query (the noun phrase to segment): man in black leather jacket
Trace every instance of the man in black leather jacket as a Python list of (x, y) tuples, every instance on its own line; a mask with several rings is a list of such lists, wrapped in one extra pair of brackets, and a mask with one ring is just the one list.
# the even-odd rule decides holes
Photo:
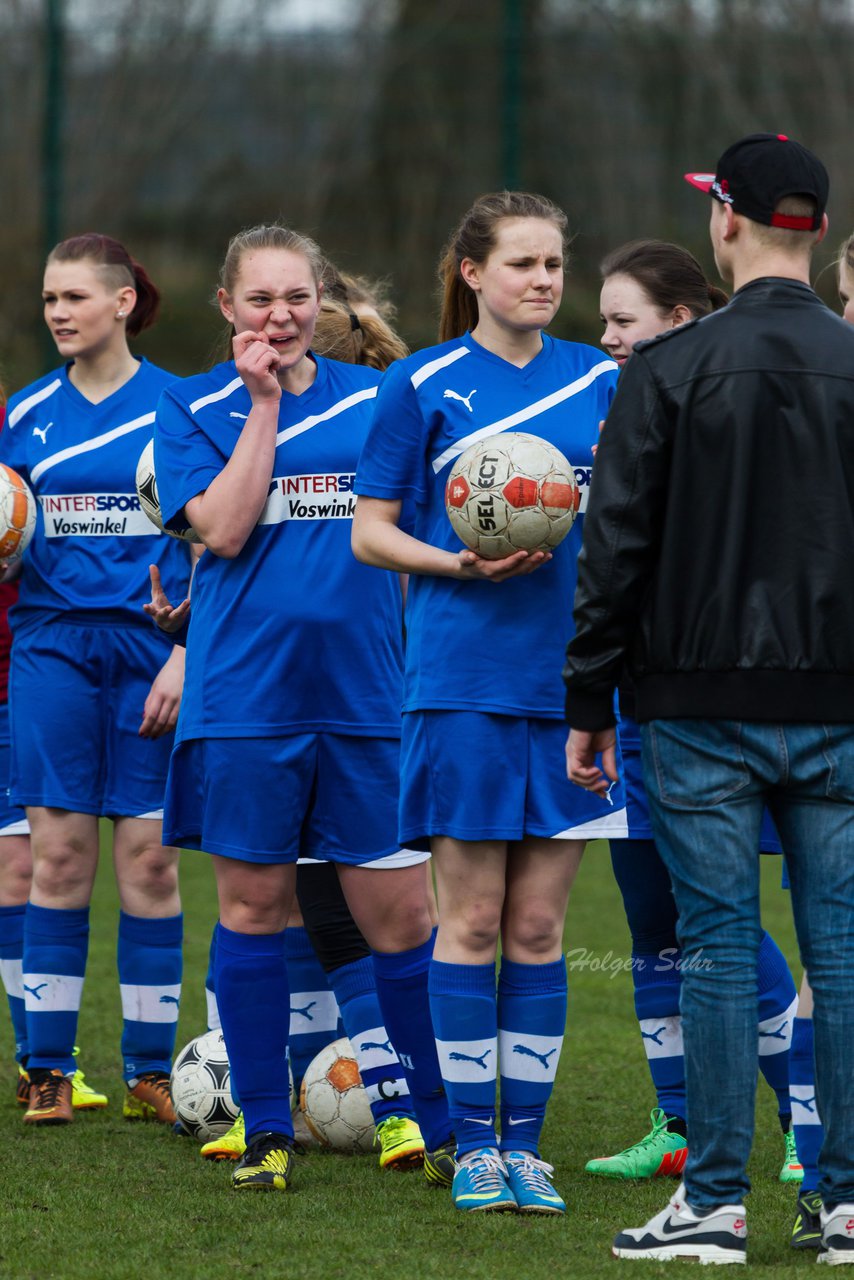
[(710, 234), (718, 269), (736, 288), (727, 308), (636, 347), (624, 371), (601, 438), (587, 510), (575, 605), (576, 633), (567, 651), (568, 772), (572, 781), (601, 793), (615, 774), (613, 691), (625, 666), (636, 684), (646, 784), (657, 842), (674, 884), (684, 959), (682, 1009), (691, 1142), (684, 1183), (666, 1209), (641, 1228), (622, 1231), (613, 1245), (616, 1256), (744, 1261), (746, 1165), (752, 1139), (756, 1062), (756, 952), (760, 938), (757, 839), (764, 804), (771, 809), (786, 853), (800, 950), (814, 986), (817, 1085), (826, 1138), (821, 1155), (822, 1261), (854, 1262), (854, 514), (854, 330), (826, 308), (809, 286), (810, 253), (826, 232), (827, 173), (813, 153), (778, 134), (744, 138), (723, 153), (714, 175), (685, 175), (711, 197)]

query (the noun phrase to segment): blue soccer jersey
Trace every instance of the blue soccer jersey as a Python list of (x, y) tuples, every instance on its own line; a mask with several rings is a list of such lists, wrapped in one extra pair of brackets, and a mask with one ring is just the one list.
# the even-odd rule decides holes
[(358, 494), (384, 499), (413, 499), (416, 505), (414, 537), (455, 553), (463, 548), (446, 515), (444, 490), (453, 462), (474, 442), (499, 432), (518, 430), (542, 437), (560, 449), (573, 466), (581, 495), (580, 515), (549, 563), (532, 574), (499, 583), (413, 574), (408, 591), (405, 711), (448, 708), (563, 719), (565, 693), (561, 678), (566, 641), (572, 633), (572, 611), (578, 554), (599, 422), (605, 417), (616, 386), (617, 365), (590, 347), (543, 336), (543, 350), (522, 369), (485, 350), (468, 334), (395, 363), (386, 372), (377, 400), (373, 425), (360, 460), (355, 487)]
[[(179, 740), (209, 737), (258, 737), (313, 732), (399, 737), (402, 669), (401, 598), (397, 577), (356, 562), (350, 548), (355, 466), (369, 426), (380, 375), (375, 370), (318, 358), (315, 382), (300, 396), (282, 393), (273, 477), (268, 499), (257, 525), (238, 556), (230, 560), (205, 552), (194, 576), (184, 695), (177, 733)], [(181, 528), (185, 503), (208, 487), (229, 459), (251, 407), (250, 396), (231, 361), (204, 374), (170, 386), (158, 407), (155, 441), (155, 465), (164, 520)]]
[(9, 613), (13, 630), (22, 631), (48, 617), (100, 614), (99, 622), (151, 628), (142, 606), (150, 599), (149, 564), (157, 563), (168, 597), (179, 601), (186, 593), (189, 571), (188, 547), (157, 531), (141, 509), (134, 479), (139, 456), (152, 437), (156, 404), (162, 391), (174, 376), (142, 359), (136, 373), (119, 389), (96, 405), (84, 397), (68, 378), (68, 367), (50, 373), (11, 398), (0, 442), (0, 459), (24, 477), (38, 500), (37, 527), (23, 560), (19, 602)]

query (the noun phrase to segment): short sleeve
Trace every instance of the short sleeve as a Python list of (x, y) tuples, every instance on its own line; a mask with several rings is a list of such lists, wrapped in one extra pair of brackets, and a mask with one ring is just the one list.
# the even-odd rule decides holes
[(227, 460), (196, 423), (187, 406), (168, 388), (162, 395), (157, 407), (154, 432), (154, 462), (158, 493), (164, 525), (180, 533), (190, 526), (183, 512), (187, 502), (204, 491), (222, 470)]
[(426, 443), (427, 429), (416, 393), (409, 375), (408, 362), (395, 362), (386, 372), (380, 385), (375, 405), (373, 420), (359, 460), (354, 487), (355, 492), (364, 496), (395, 500), (409, 498), (417, 502), (426, 501)]

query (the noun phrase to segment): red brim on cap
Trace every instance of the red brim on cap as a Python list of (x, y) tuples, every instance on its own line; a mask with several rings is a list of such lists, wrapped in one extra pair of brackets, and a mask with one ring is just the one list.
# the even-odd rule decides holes
[(686, 173), (683, 178), (690, 184), (708, 194), (710, 191), (715, 179), (715, 173)]

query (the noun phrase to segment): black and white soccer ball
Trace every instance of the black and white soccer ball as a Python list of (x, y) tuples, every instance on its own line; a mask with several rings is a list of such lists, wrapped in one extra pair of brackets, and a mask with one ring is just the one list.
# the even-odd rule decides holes
[(202, 1143), (221, 1136), (233, 1125), (239, 1111), (232, 1098), (229, 1065), (224, 1039), (219, 1029), (194, 1037), (175, 1058), (171, 1076), (171, 1093), (176, 1116), (187, 1131)]
[(187, 541), (200, 541), (199, 535), (192, 528), (179, 532), (164, 528), (154, 465), (154, 444), (153, 440), (146, 445), (139, 458), (136, 471), (136, 490), (142, 511), (158, 530), (176, 538)]

